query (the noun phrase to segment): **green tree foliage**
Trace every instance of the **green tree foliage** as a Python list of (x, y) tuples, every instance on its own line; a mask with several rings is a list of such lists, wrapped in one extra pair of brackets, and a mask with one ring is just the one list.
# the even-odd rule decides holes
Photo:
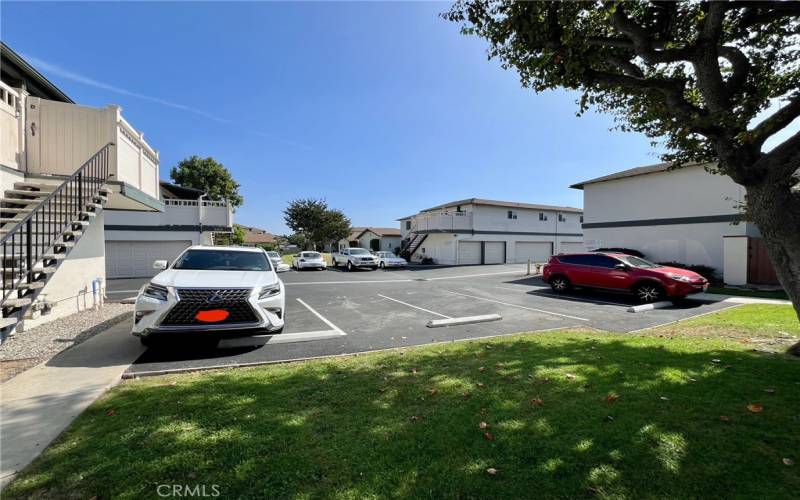
[(325, 199), (303, 199), (293, 200), (284, 211), (284, 219), (288, 227), (294, 231), (293, 239), (300, 240), (299, 234), (303, 236), (308, 246), (319, 249), (328, 243), (333, 243), (348, 236), (350, 232), (350, 221), (341, 211), (329, 208)]
[(170, 176), (175, 183), (181, 186), (202, 190), (207, 193), (210, 199), (219, 201), (223, 200), (228, 202), (234, 209), (242, 205), (245, 199), (239, 194), (240, 184), (236, 182), (227, 168), (211, 157), (203, 158), (196, 156), (192, 156), (183, 160), (170, 170)]
[(241, 245), (244, 243), (245, 235), (245, 231), (239, 224), (234, 224), (233, 231), (232, 240), (235, 245)]
[(488, 56), (499, 60), (504, 68), (517, 70), (523, 86), (538, 92), (559, 87), (580, 91), (579, 114), (591, 107), (614, 116), (620, 130), (640, 132), (665, 144), (669, 151), (663, 158), (679, 167), (688, 162), (714, 162), (706, 168), (729, 177), (747, 189), (747, 214), (761, 232), (781, 282), (800, 313), (800, 195), (791, 192), (800, 160), (800, 132), (790, 136), (771, 149), (764, 148), (765, 142), (800, 116), (800, 2), (721, 2), (612, 1), (572, 2), (461, 0), (442, 16), (461, 25), (463, 33), (482, 37), (489, 43)]

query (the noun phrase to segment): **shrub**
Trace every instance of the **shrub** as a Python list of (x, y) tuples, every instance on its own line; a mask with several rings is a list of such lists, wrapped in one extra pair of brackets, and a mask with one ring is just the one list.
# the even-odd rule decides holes
[(605, 252), (622, 253), (628, 255), (644, 258), (644, 254), (637, 250), (625, 248), (618, 248), (602, 248), (594, 250), (596, 252)]
[(716, 269), (710, 266), (697, 264), (693, 265), (690, 265), (678, 262), (670, 261), (657, 263), (660, 265), (690, 270), (706, 278), (710, 282), (715, 283), (720, 282)]

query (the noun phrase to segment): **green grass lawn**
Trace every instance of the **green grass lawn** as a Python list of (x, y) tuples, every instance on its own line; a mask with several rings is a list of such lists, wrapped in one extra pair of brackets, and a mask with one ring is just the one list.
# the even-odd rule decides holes
[(616, 498), (791, 498), (800, 492), (800, 464), (800, 444), (800, 360), (783, 355), (764, 355), (733, 339), (693, 336), (691, 331), (712, 326), (741, 333), (765, 321), (761, 329), (788, 328), (797, 334), (797, 319), (787, 306), (745, 306), (637, 336), (572, 330), (408, 349), (346, 358), (145, 379), (123, 383), (94, 404), (4, 492), (4, 497), (67, 498), (155, 498), (158, 484), (218, 485), (221, 498), (248, 497), (279, 498), (459, 498), (601, 497)]

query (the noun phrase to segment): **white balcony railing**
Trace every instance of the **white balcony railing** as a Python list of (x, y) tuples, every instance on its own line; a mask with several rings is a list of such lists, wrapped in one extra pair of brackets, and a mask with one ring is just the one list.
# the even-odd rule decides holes
[(106, 225), (119, 226), (201, 226), (205, 228), (230, 228), (233, 223), (233, 214), (227, 203), (223, 201), (164, 199), (165, 208), (163, 212), (143, 212), (124, 210), (106, 211), (105, 220)]
[(120, 181), (134, 187), (153, 198), (159, 199), (159, 155), (144, 139), (144, 134), (136, 130), (123, 118), (119, 107), (93, 108), (37, 98), (28, 96), (26, 100), (24, 117), (25, 123), (25, 147), (26, 169), (28, 173), (66, 176), (71, 174), (100, 148), (111, 141), (115, 144), (109, 167), (112, 181)]
[(471, 212), (452, 212), (454, 213), (436, 214), (420, 214), (414, 217), (412, 224), (415, 231), (438, 231), (471, 230), (473, 227), (473, 220)]

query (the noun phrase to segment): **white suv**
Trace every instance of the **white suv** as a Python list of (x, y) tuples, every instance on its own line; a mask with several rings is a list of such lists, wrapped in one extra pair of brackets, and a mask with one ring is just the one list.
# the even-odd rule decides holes
[(184, 251), (168, 269), (166, 261), (154, 261), (154, 268), (163, 270), (141, 289), (136, 301), (132, 334), (140, 337), (143, 344), (150, 345), (153, 338), (174, 336), (184, 333), (215, 341), (223, 336), (230, 337), (260, 334), (278, 334), (284, 329), (285, 289), (265, 251), (259, 248), (208, 246), (193, 246)]

